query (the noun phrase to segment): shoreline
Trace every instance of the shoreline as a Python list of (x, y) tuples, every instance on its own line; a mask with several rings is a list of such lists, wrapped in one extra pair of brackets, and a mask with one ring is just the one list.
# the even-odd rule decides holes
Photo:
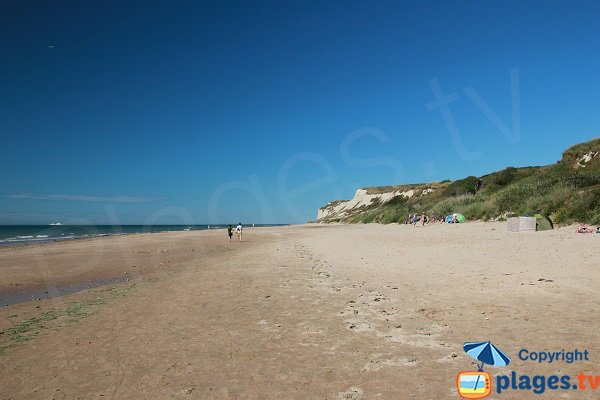
[[(4, 247), (10, 247), (22, 245), (32, 245), (77, 240), (90, 239), (119, 236), (146, 234), (168, 233), (179, 232), (190, 232), (210, 230), (219, 230), (226, 229), (227, 225), (216, 224), (216, 225), (203, 224), (201, 225), (152, 225), (148, 226), (142, 225), (121, 225), (117, 226), (109, 225), (69, 225), (49, 226), (49, 228), (58, 228), (58, 229), (71, 228), (79, 229), (83, 227), (98, 227), (114, 229), (117, 228), (118, 230), (109, 232), (89, 234), (89, 233), (77, 235), (70, 233), (66, 237), (64, 233), (60, 236), (55, 236), (49, 237), (46, 231), (25, 232), (30, 234), (23, 236), (7, 237), (0, 240), (0, 249)], [(258, 226), (248, 226), (243, 229), (251, 229), (269, 227), (289, 226), (291, 224), (258, 224)], [(48, 228), (44, 225), (0, 225), (0, 229), (4, 227), (23, 228), (31, 227)], [(126, 229), (132, 227), (140, 227), (144, 229), (131, 232), (120, 232), (119, 230)], [(182, 228), (184, 229), (163, 230), (159, 230), (160, 227)], [(44, 235), (39, 235), (39, 233), (44, 233)]]
[[(12, 287), (0, 284), (0, 307), (8, 307), (12, 305), (58, 297), (108, 285), (143, 279), (159, 271), (147, 272), (137, 270), (138, 265), (132, 267), (137, 269), (132, 271), (127, 265), (122, 265), (123, 272), (115, 272), (106, 273), (101, 268), (88, 274), (85, 279), (78, 279), (72, 276), (67, 276), (60, 281), (40, 282), (34, 285), (27, 285), (27, 283), (13, 282)], [(172, 231), (127, 233), (59, 240), (52, 240), (11, 244), (0, 246), (0, 259), (12, 256), (11, 252), (21, 253), (31, 251), (37, 253), (37, 257), (43, 257), (44, 251), (56, 250), (58, 246), (64, 246), (59, 251), (67, 251), (71, 244), (87, 244), (91, 246), (99, 244), (103, 247), (118, 244), (114, 242), (124, 238), (145, 238), (159, 236), (168, 238), (183, 234), (203, 233), (217, 231), (222, 233), (224, 228)], [(155, 269), (164, 270), (165, 260), (155, 260)], [(270, 228), (265, 226), (245, 228), (251, 230)], [(0, 278), (4, 271), (0, 270)], [(166, 264), (172, 262), (167, 259)], [(0, 279), (4, 283), (7, 279)], [(113, 251), (109, 247), (108, 252)]]

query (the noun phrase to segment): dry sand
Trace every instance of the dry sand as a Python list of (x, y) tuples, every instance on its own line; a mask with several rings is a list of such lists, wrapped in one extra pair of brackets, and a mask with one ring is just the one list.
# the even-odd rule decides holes
[[(126, 275), (130, 282), (93, 289), (76, 294), (0, 308), (0, 398), (5, 399), (434, 399), (457, 399), (455, 384), (457, 371), (474, 369), (473, 361), (461, 350), (464, 341), (491, 340), (514, 359), (508, 368), (487, 368), (493, 374), (514, 370), (521, 374), (600, 373), (598, 252), (600, 235), (577, 235), (572, 228), (536, 233), (509, 233), (502, 223), (473, 223), (450, 226), (313, 225), (246, 230), (244, 243), (229, 243), (223, 230), (142, 235), (0, 249), (0, 289), (4, 292), (55, 287)], [(589, 349), (591, 362), (545, 365), (519, 360), (516, 353), (522, 348), (539, 351)], [(567, 398), (580, 399), (600, 398), (592, 392), (548, 392), (543, 396), (513, 391), (502, 395), (492, 394), (491, 399)]]

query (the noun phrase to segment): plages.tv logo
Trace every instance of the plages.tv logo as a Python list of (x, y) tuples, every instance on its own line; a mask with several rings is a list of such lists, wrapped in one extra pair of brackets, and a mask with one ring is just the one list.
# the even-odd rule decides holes
[(509, 364), (511, 359), (489, 341), (484, 342), (468, 342), (464, 343), (463, 348), (466, 353), (477, 361), (478, 371), (465, 371), (458, 373), (456, 381), (457, 391), (461, 397), (469, 399), (479, 399), (484, 398), (490, 395), (492, 389), (491, 378), (490, 374), (482, 370), (485, 364), (493, 366), (505, 366)]

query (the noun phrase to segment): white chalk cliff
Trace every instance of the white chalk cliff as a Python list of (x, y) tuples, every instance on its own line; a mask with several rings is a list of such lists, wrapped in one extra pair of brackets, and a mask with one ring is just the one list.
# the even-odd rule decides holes
[[(321, 221), (332, 218), (341, 218), (351, 215), (364, 208), (377, 203), (382, 204), (387, 202), (398, 196), (401, 196), (405, 198), (412, 198), (415, 194), (415, 189), (405, 190), (399, 190), (387, 192), (369, 194), (367, 189), (358, 189), (351, 200), (340, 200), (331, 202), (318, 210), (317, 220)], [(432, 189), (425, 189), (422, 194), (426, 194), (432, 192)]]

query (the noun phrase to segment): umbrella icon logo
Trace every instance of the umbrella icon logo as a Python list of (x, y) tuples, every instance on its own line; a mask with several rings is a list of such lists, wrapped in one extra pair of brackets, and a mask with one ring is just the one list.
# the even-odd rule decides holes
[(491, 392), (491, 378), (489, 373), (482, 371), (485, 364), (493, 366), (505, 366), (509, 364), (511, 360), (507, 355), (490, 342), (466, 342), (463, 346), (465, 352), (471, 357), (478, 361), (478, 371), (465, 371), (458, 374), (456, 383), (458, 392), (461, 397), (469, 399), (480, 399), (488, 396)]

